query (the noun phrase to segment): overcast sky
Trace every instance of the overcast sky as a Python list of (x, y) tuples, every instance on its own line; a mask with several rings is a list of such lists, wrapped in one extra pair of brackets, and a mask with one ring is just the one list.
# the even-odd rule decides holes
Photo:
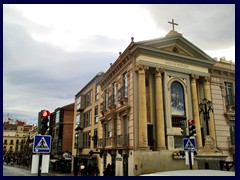
[(124, 51), (131, 41), (132, 36), (135, 42), (145, 40), (163, 37), (170, 31), (172, 27), (168, 22), (174, 19), (178, 25), (174, 29), (183, 35), (183, 36), (212, 57), (220, 58), (224, 56), (227, 60), (231, 60), (235, 62), (235, 5), (221, 4), (223, 5), (192, 5), (174, 4), (166, 5), (162, 4), (154, 5), (122, 5), (75, 5), (59, 5), (55, 4), (39, 5), (28, 5), (21, 4), (17, 5), (3, 5), (3, 114), (9, 113), (12, 117), (32, 123), (36, 123), (38, 112), (42, 109), (49, 109), (51, 112), (58, 108), (74, 102), (74, 97), (98, 72), (105, 71), (109, 68), (109, 64), (114, 62), (117, 58), (119, 53)]

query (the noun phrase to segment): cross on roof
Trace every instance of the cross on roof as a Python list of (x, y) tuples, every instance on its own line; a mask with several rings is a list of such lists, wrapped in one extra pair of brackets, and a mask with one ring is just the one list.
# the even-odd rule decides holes
[(174, 19), (172, 19), (172, 22), (167, 22), (171, 24), (172, 24), (172, 29), (174, 32), (174, 25), (179, 25), (175, 23), (174, 24)]

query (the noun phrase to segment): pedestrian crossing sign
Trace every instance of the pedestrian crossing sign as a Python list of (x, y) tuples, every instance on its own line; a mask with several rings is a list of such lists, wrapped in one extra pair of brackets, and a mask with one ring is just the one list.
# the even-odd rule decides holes
[(33, 148), (33, 153), (50, 153), (51, 149), (51, 136), (49, 135), (35, 135), (34, 139)]
[(187, 151), (196, 151), (196, 146), (195, 139), (185, 138), (183, 140), (184, 150)]

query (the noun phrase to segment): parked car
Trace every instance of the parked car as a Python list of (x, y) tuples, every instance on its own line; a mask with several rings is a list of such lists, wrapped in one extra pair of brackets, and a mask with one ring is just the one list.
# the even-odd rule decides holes
[(235, 172), (229, 171), (213, 170), (177, 170), (173, 171), (168, 171), (160, 172), (145, 174), (139, 175), (142, 176), (235, 176)]

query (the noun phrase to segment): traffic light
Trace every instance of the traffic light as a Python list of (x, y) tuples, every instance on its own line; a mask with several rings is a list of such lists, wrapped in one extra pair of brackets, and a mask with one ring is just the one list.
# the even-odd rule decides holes
[(41, 127), (41, 133), (43, 136), (46, 132), (48, 128), (48, 124), (49, 120), (48, 117), (50, 114), (51, 113), (47, 110), (43, 110), (42, 112)]
[(193, 136), (196, 132), (195, 123), (195, 121), (193, 120), (188, 120), (189, 133), (189, 137)]
[(181, 132), (184, 137), (187, 137), (187, 133), (186, 120), (184, 120), (180, 121), (181, 125), (180, 126), (182, 131)]

